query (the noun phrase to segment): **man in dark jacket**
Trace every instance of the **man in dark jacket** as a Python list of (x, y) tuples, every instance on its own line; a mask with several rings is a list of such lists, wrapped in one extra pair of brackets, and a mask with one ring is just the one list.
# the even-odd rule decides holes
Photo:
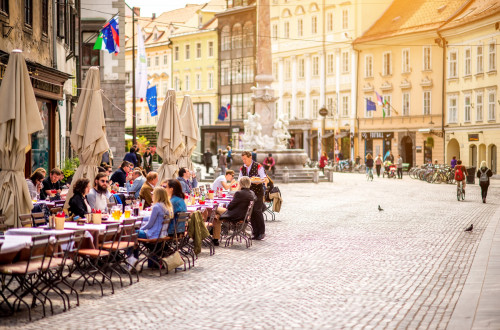
[(211, 165), (212, 167), (213, 161), (212, 163), (212, 158), (213, 154), (210, 151), (210, 149), (207, 149), (205, 153), (203, 155), (203, 162), (206, 167), (206, 173), (209, 174)]
[(40, 200), (44, 200), (49, 197), (53, 199), (60, 199), (60, 194), (62, 190), (62, 183), (60, 182), (60, 178), (63, 173), (59, 168), (55, 168), (50, 171), (49, 176), (42, 181), (42, 187), (40, 191)]
[(123, 161), (120, 168), (116, 171), (113, 174), (110, 179), (113, 183), (118, 183), (119, 187), (124, 187), (127, 180), (128, 175), (130, 171), (130, 163), (127, 161)]
[(125, 155), (123, 161), (126, 161), (132, 163), (134, 166), (134, 168), (138, 166), (137, 163), (137, 159), (134, 146), (133, 148), (132, 146), (130, 149), (130, 152)]

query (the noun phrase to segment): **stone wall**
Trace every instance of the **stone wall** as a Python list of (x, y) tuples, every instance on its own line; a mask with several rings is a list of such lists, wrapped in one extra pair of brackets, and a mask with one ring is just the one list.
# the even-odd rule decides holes
[[(121, 109), (125, 108), (125, 80), (113, 80), (111, 81), (101, 81), (101, 87), (107, 97), (103, 97), (103, 105), (107, 127), (106, 128), (107, 139), (111, 149), (113, 151), (114, 161), (113, 167), (118, 168), (125, 154), (125, 114), (112, 105), (111, 102)], [(110, 102), (105, 98), (109, 98)]]

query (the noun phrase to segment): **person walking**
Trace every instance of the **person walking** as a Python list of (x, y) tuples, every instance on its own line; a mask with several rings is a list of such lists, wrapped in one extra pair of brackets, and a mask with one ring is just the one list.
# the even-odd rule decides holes
[(457, 165), (457, 161), (456, 156), (453, 156), (451, 161), (450, 165), (452, 169)]
[(321, 157), (320, 158), (319, 163), (319, 167), (321, 170), (324, 175), (324, 169), (328, 162), (327, 152), (323, 152)]
[(257, 150), (255, 147), (251, 153), (251, 157), (254, 162), (257, 162)]
[(213, 154), (210, 151), (210, 149), (207, 149), (205, 153), (203, 155), (203, 162), (206, 168), (206, 173), (208, 174), (210, 173), (210, 169), (212, 165), (213, 164), (212, 159)]
[(146, 174), (152, 171), (153, 167), (152, 164), (153, 160), (153, 156), (151, 152), (151, 149), (148, 147), (142, 157), (143, 159), (144, 165), (144, 169), (146, 173)]
[(374, 161), (372, 156), (369, 152), (366, 156), (366, 160), (365, 163), (366, 167), (366, 171), (367, 175), (371, 172), (372, 178), (373, 176), (373, 169)]
[(142, 157), (140, 153), (140, 150), (137, 145), (134, 145), (135, 153), (137, 161), (137, 163), (135, 167), (141, 167), (142, 169)]
[(403, 179), (403, 160), (401, 156), (402, 155), (398, 155), (397, 170), (398, 179)]
[(136, 151), (134, 147), (131, 147), (129, 153), (126, 153), (126, 154), (123, 159), (123, 161), (126, 161), (132, 163), (134, 168), (137, 167), (137, 162)]
[(227, 158), (226, 156), (227, 169), (230, 169), (232, 165), (233, 160), (232, 159), (232, 150), (231, 146), (227, 146)]
[(388, 157), (388, 160), (392, 163), (390, 164), (394, 164), (394, 155), (392, 153), (392, 151), (391, 151)]
[(377, 176), (379, 179), (380, 175), (381, 167), (383, 163), (382, 156), (380, 153), (375, 160), (375, 163)]
[(493, 174), (491, 170), (487, 166), (486, 161), (482, 161), (479, 169), (477, 172), (477, 176), (479, 179), (479, 184), (481, 188), (481, 194), (483, 202), (484, 203), (486, 203), (486, 199), (487, 193), (490, 183), (490, 179), (489, 179)]
[(218, 167), (219, 167), (221, 171), (221, 175), (226, 172), (227, 164), (227, 159), (225, 154), (225, 150), (223, 153), (222, 149), (219, 149), (217, 158), (218, 160)]

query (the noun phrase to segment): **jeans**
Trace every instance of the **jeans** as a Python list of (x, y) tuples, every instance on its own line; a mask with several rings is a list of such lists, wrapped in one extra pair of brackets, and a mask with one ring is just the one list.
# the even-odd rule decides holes
[(380, 176), (381, 166), (382, 165), (376, 165), (376, 169), (377, 177), (379, 177)]
[(403, 177), (403, 169), (401, 168), (397, 168), (397, 174), (399, 179), (402, 179)]
[(481, 188), (481, 193), (482, 199), (485, 199), (487, 196), (487, 192), (489, 187), (489, 183), (488, 182), (482, 183), (480, 182), (479, 184)]

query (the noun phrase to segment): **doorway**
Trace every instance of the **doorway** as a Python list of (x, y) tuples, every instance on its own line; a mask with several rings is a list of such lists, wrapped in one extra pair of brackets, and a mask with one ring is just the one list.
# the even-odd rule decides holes
[(473, 144), (469, 146), (469, 166), (477, 168), (477, 146)]
[(497, 172), (497, 149), (496, 145), (490, 145), (489, 148), (490, 162), (489, 166), (493, 173), (494, 174), (498, 173)]
[(456, 157), (457, 160), (461, 159), (460, 154), (460, 147), (458, 141), (455, 139), (451, 139), (448, 143), (447, 147), (446, 154), (447, 163), (450, 164), (453, 157)]
[(402, 155), (403, 161), (404, 163), (408, 163), (412, 168), (413, 164), (413, 144), (412, 139), (408, 136), (403, 137), (401, 144), (402, 146)]

